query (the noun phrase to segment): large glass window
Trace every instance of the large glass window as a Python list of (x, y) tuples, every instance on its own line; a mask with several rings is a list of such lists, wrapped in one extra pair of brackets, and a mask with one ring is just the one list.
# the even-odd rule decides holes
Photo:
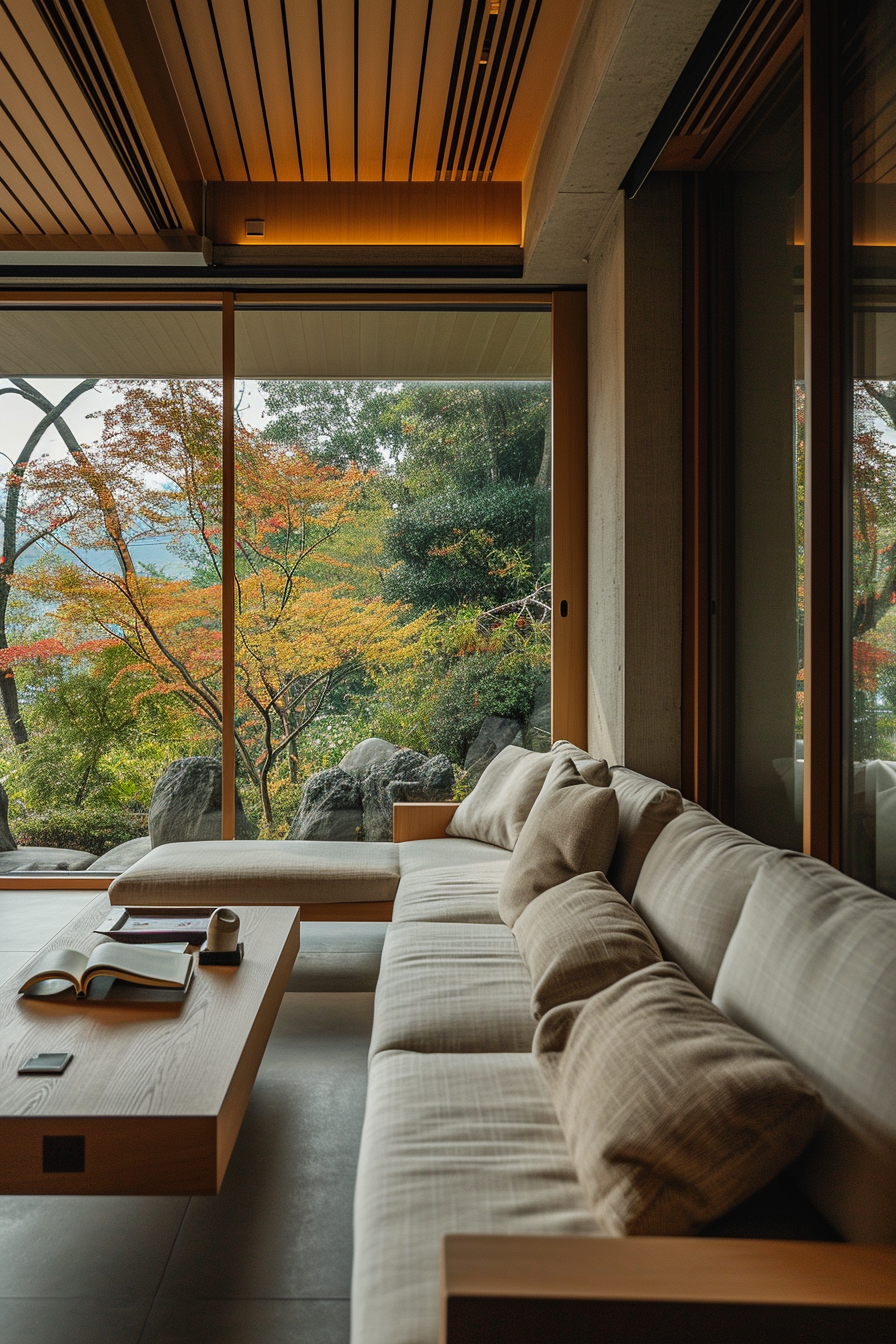
[(852, 345), (852, 432), (849, 457), (852, 506), (852, 545), (848, 557), (850, 669), (848, 689), (846, 785), (847, 797), (847, 864), (858, 877), (896, 896), (896, 255), (896, 37), (891, 6), (868, 2), (850, 6), (844, 38), (845, 146), (851, 171)]
[(540, 312), (317, 311), (238, 308), (236, 316), (236, 649), (237, 833), (274, 838), (364, 840), (391, 839), (392, 801), (460, 798), (497, 751), (513, 742), (544, 751), (550, 746), (550, 315)]
[(723, 449), (723, 500), (728, 490), (734, 529), (720, 538), (732, 561), (728, 627), (733, 637), (729, 665), (734, 686), (722, 686), (721, 701), (729, 707), (729, 731), (734, 749), (727, 767), (730, 793), (727, 811), (736, 826), (772, 845), (801, 848), (803, 807), (802, 654), (803, 606), (803, 349), (801, 200), (802, 184), (802, 80), (798, 53), (788, 64), (732, 142), (714, 183), (720, 202), (721, 249), (728, 258), (719, 340), (729, 341), (728, 362), (734, 374), (728, 395), (721, 395), (719, 426)]
[(3, 554), (0, 558), (0, 774), (8, 803), (8, 826), (0, 826), (0, 872), (125, 867), (154, 843), (220, 835), (222, 711), (221, 624), (221, 332), (219, 311), (89, 310), (4, 311), (0, 325), (0, 358), (9, 375), (1, 380)]

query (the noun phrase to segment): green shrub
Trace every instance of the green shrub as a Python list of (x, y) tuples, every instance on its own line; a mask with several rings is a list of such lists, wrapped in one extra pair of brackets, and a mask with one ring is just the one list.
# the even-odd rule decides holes
[(122, 843), (148, 834), (148, 815), (144, 812), (113, 812), (100, 808), (53, 809), (23, 818), (11, 818), (13, 833), (19, 846), (38, 846), (83, 850), (100, 856)]

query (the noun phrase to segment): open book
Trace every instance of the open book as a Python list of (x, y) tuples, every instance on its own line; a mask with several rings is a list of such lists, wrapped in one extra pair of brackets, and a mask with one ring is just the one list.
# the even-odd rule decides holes
[(149, 947), (123, 945), (107, 942), (99, 945), (88, 955), (70, 948), (53, 948), (20, 987), (19, 992), (46, 995), (56, 993), (64, 987), (59, 981), (68, 982), (74, 987), (78, 998), (86, 997), (91, 980), (100, 976), (113, 977), (137, 984), (186, 992), (195, 969), (192, 955)]

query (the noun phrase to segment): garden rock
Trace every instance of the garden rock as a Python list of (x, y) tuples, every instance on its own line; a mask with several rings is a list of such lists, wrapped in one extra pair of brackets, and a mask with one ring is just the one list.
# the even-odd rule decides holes
[(339, 768), (346, 772), (361, 776), (372, 766), (385, 764), (400, 748), (379, 737), (371, 737), (361, 741), (348, 752), (339, 763)]
[(13, 852), (0, 853), (0, 874), (6, 874), (47, 870), (56, 871), (82, 871), (91, 866), (97, 856), (82, 850), (37, 846), (20, 846)]
[[(217, 758), (197, 756), (175, 760), (165, 771), (155, 786), (149, 812), (149, 836), (152, 847), (171, 842), (217, 840), (221, 839), (222, 777), (221, 763)], [(236, 839), (256, 839), (258, 833), (257, 828), (244, 812), (240, 796), (236, 793)]]
[(16, 842), (9, 827), (8, 818), (9, 799), (4, 787), (0, 783), (0, 852), (16, 851)]
[(362, 780), (364, 840), (369, 841), (390, 841), (392, 837), (392, 806), (395, 801), (443, 801), (452, 798), (454, 786), (454, 771), (448, 757), (442, 754), (431, 757), (408, 749), (399, 749), (389, 760), (368, 770)]
[(517, 719), (499, 716), (488, 716), (483, 722), (478, 734), (467, 752), (463, 768), (475, 776), (480, 775), (495, 756), (508, 745), (523, 745), (523, 726)]
[(106, 872), (121, 873), (148, 853), (152, 847), (149, 836), (133, 838), (128, 840), (108, 851), (94, 862), (90, 864), (88, 868)]
[(357, 778), (339, 766), (317, 772), (308, 779), (304, 788), (300, 804), (286, 837), (290, 840), (312, 840), (357, 841), (363, 821), (361, 787)]

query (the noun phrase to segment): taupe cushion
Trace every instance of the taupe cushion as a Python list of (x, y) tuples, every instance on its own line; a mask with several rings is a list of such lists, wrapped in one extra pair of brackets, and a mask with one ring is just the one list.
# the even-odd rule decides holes
[(385, 940), (377, 986), (370, 1056), (383, 1050), (398, 1049), (437, 1053), (515, 1051), (530, 1051), (535, 1026), (530, 1011), (531, 983), (511, 932), (503, 926), (410, 922), (390, 925)]
[(761, 1188), (802, 1151), (823, 1117), (823, 1102), (808, 1080), (766, 1044), (729, 1022), (675, 965), (665, 961), (632, 973), (579, 1006), (561, 1054), (544, 1050), (556, 1042), (555, 1017), (566, 1025), (574, 1011), (564, 1005), (543, 1017), (533, 1046), (543, 1068), (577, 1172), (601, 1230), (607, 1235), (685, 1235), (695, 1232)]
[(587, 752), (567, 740), (559, 739), (551, 747), (551, 754), (566, 756), (574, 762), (578, 771), (587, 782), (598, 787), (609, 787), (611, 783), (610, 771), (607, 761), (601, 758), (594, 758)]
[(783, 851), (769, 858), (758, 872), (720, 968), (713, 999), (733, 1019), (765, 1039), (795, 1062), (819, 1088), (829, 1108), (825, 1126), (797, 1168), (800, 1184), (831, 1223), (850, 1241), (896, 1242), (896, 901), (877, 893), (819, 861)]
[(413, 841), (407, 841), (397, 844), (399, 866), (402, 877), (420, 872), (426, 872), (436, 868), (457, 867), (464, 865), (478, 865), (485, 862), (507, 860), (511, 857), (509, 850), (470, 839), (460, 838), (435, 838)]
[(616, 889), (628, 899), (632, 899), (643, 863), (656, 838), (668, 823), (682, 812), (683, 802), (680, 791), (620, 766), (611, 769), (612, 786), (616, 792), (619, 805), (619, 829), (617, 847), (607, 875)]
[(646, 924), (600, 872), (581, 874), (540, 894), (521, 912), (512, 931), (532, 980), (532, 1011), (536, 1020), (556, 1005), (590, 997), (636, 969), (662, 960), (660, 949)]
[(262, 905), (385, 901), (394, 899), (399, 879), (399, 846), (391, 843), (357, 843), (314, 841), (259, 841), (237, 840), (171, 843), (158, 846), (116, 878), (108, 890), (112, 905)]
[(391, 917), (394, 923), (413, 921), (494, 924), (502, 923), (497, 907), (498, 889), (508, 861), (501, 861), (430, 869), (401, 877)]
[(571, 1164), (561, 1130), (531, 1054), (468, 1054), (436, 1055), (392, 1052), (377, 1055), (371, 1065), (355, 1195), (355, 1230), (351, 1295), (353, 1344), (438, 1344), (439, 1259), (442, 1236), (452, 1233), (555, 1235), (594, 1235), (598, 1232)]
[(606, 871), (615, 846), (618, 822), (618, 805), (614, 790), (595, 787), (585, 782), (569, 758), (556, 757), (541, 792), (522, 831), (502, 880), (497, 907), (504, 922), (511, 927), (527, 904), (542, 892), (581, 872)]
[(632, 902), (652, 930), (667, 959), (677, 963), (702, 991), (711, 995), (721, 962), (751, 885), (763, 860), (776, 851), (716, 820), (707, 812), (692, 803), (663, 829), (644, 860)]
[(473, 790), (460, 804), (446, 830), (448, 836), (464, 837), (512, 850), (555, 758), (548, 753), (536, 753), (520, 747), (507, 746), (489, 763)]

